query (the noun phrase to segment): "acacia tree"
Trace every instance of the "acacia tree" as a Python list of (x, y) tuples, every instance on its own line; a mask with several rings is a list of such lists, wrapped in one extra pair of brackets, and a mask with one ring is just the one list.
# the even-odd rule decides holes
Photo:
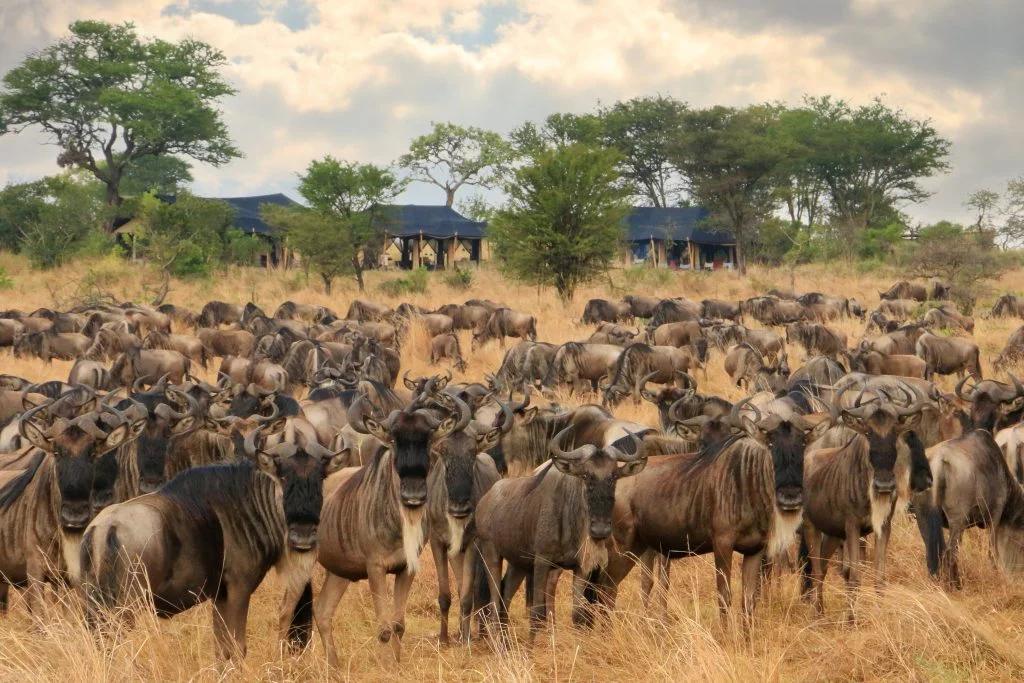
[[(223, 54), (208, 44), (190, 39), (175, 43), (160, 40), (140, 41), (131, 22), (115, 25), (99, 21), (78, 21), (70, 25), (70, 35), (26, 59), (4, 76), (0, 99), (0, 134), (17, 133), (32, 127), (40, 128), (61, 150), (56, 162), (62, 167), (86, 169), (104, 185), (107, 205), (120, 206), (122, 183), (127, 169), (141, 159), (171, 154), (218, 166), (242, 155), (231, 140), (218, 105), (224, 97), (236, 93), (218, 71), (227, 61)], [(106, 225), (111, 230), (113, 218)]]
[(554, 113), (546, 117), (543, 123), (539, 125), (529, 121), (512, 130), (509, 136), (511, 146), (518, 158), (530, 158), (555, 146), (567, 146), (575, 144), (583, 144), (598, 148), (602, 145), (603, 127), (602, 119), (595, 114)]
[(388, 206), (404, 188), (405, 183), (397, 178), (389, 168), (343, 161), (329, 155), (320, 160), (312, 161), (300, 178), (298, 191), (309, 204), (309, 210), (302, 207), (285, 208), (268, 206), (264, 214), (268, 223), (285, 231), (290, 244), (301, 253), (304, 263), (320, 275), (329, 294), (334, 278), (344, 274), (354, 274), (360, 291), (364, 291), (363, 271), (374, 263), (382, 244), (382, 237), (389, 218)]
[(428, 134), (415, 138), (410, 145), (409, 152), (400, 157), (399, 164), (409, 170), (413, 180), (433, 184), (444, 190), (446, 195), (446, 206), (452, 207), (456, 192), (464, 185), (492, 188), (513, 157), (512, 146), (497, 133), (474, 127), (464, 127), (449, 123), (432, 122), (433, 130)]
[(629, 209), (628, 200), (629, 192), (622, 187), (617, 167), (622, 157), (613, 150), (595, 149), (584, 145), (556, 146), (538, 153), (531, 163), (516, 170), (511, 181), (506, 184), (507, 204), (497, 212), (488, 227), (488, 237), (503, 268), (515, 278), (534, 284), (554, 286), (563, 302), (571, 300), (578, 286), (599, 276), (610, 267), (625, 236), (624, 218)]
[(928, 120), (915, 120), (901, 110), (891, 108), (879, 99), (856, 108), (842, 100), (827, 97), (809, 98), (805, 102), (815, 118), (810, 135), (811, 152), (807, 161), (808, 169), (827, 189), (833, 220), (844, 231), (842, 243), (846, 246), (848, 255), (852, 255), (861, 233), (867, 226), (877, 224), (877, 217), (905, 203), (921, 202), (930, 196), (919, 181), (950, 169), (946, 160), (952, 143), (939, 135)]
[(749, 237), (748, 232), (773, 212), (778, 200), (774, 192), (774, 172), (790, 152), (786, 140), (776, 133), (779, 108), (768, 105), (756, 105), (743, 109), (719, 106), (687, 112), (686, 128), (673, 147), (673, 161), (681, 173), (691, 196), (722, 219), (725, 226), (736, 237), (738, 269), (742, 275), (746, 272), (744, 246)]
[(633, 185), (635, 193), (658, 207), (671, 206), (679, 200), (681, 184), (670, 155), (671, 146), (678, 138), (685, 124), (686, 103), (671, 97), (658, 95), (653, 97), (639, 97), (599, 109), (600, 131), (604, 145), (619, 151), (623, 155), (619, 168), (623, 178)]

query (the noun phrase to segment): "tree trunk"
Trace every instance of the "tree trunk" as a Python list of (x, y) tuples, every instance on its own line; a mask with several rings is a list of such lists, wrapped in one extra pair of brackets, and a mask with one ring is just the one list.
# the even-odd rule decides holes
[(450, 209), (453, 205), (455, 197), (455, 188), (445, 188), (446, 194), (446, 206)]
[(328, 274), (324, 273), (320, 273), (325, 289), (325, 294), (330, 295), (331, 293), (332, 277)]
[(358, 284), (358, 289), (361, 293), (365, 291), (363, 276), (363, 266), (360, 262), (358, 254), (355, 254), (352, 261), (356, 279)]
[(150, 305), (154, 307), (161, 306), (168, 293), (169, 289), (170, 272), (166, 270), (163, 270), (161, 288), (157, 296), (152, 300)]
[(740, 276), (745, 277), (746, 275), (746, 267), (745, 258), (742, 245), (743, 241), (743, 228), (741, 224), (734, 227), (734, 232), (736, 239), (736, 246), (735, 250), (736, 256), (736, 268)]
[(104, 229), (108, 234), (113, 232), (116, 215), (116, 209), (123, 204), (123, 199), (119, 193), (120, 172), (112, 172), (111, 179), (106, 183), (105, 198), (106, 204), (111, 207), (111, 211), (104, 224)]

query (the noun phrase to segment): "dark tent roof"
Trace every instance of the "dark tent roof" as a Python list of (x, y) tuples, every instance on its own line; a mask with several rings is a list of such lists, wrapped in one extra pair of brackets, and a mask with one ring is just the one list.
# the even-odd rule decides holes
[(727, 245), (735, 244), (735, 238), (727, 232), (714, 231), (705, 226), (705, 222), (711, 215), (708, 209), (697, 207), (634, 207), (625, 219), (628, 228), (627, 240), (632, 242), (654, 240), (690, 241), (698, 244)]
[(236, 209), (234, 225), (248, 234), (270, 235), (273, 230), (261, 220), (259, 212), (261, 204), (274, 204), (282, 206), (292, 206), (298, 204), (285, 195), (280, 193), (274, 194), (244, 197), (216, 198), (227, 203)]
[(392, 237), (410, 237), (422, 235), (426, 238), (448, 238), (457, 235), (461, 238), (478, 239), (484, 237), (485, 222), (471, 220), (461, 215), (451, 208), (443, 205), (390, 205), (386, 231)]

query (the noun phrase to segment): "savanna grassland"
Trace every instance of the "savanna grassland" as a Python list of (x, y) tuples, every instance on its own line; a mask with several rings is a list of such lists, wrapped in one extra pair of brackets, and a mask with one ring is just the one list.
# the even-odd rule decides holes
[[(487, 641), (474, 641), (471, 647), (438, 647), (435, 571), (431, 560), (425, 559), (409, 600), (402, 664), (394, 663), (390, 647), (378, 645), (369, 591), (364, 582), (349, 590), (334, 618), (343, 669), (336, 675), (345, 680), (787, 680), (1009, 680), (1024, 677), (1024, 585), (1002, 575), (990, 563), (983, 531), (968, 531), (964, 547), (965, 589), (947, 595), (927, 577), (917, 525), (902, 511), (895, 521), (885, 590), (877, 593), (868, 577), (860, 594), (855, 627), (842, 625), (841, 577), (831, 571), (825, 588), (826, 616), (819, 621), (798, 596), (797, 577), (786, 572), (769, 586), (748, 637), (735, 617), (723, 625), (717, 613), (713, 564), (709, 556), (674, 562), (668, 624), (646, 615), (640, 597), (638, 571), (626, 579), (611, 625), (589, 632), (571, 627), (568, 584), (559, 587), (556, 624), (528, 646), (523, 600), (519, 596), (509, 612), (519, 638), (509, 650), (497, 654)], [(51, 613), (33, 620), (15, 594), (9, 614), (0, 620), (0, 681), (254, 680), (311, 681), (329, 677), (319, 640), (299, 658), (280, 651), (276, 639), (277, 600), (281, 597), (272, 573), (254, 597), (249, 619), (248, 657), (232, 669), (215, 667), (209, 608), (204, 605), (167, 622), (144, 617), (106, 648), (99, 647), (82, 624), (69, 596), (55, 596)], [(789, 282), (789, 272), (754, 269), (745, 280), (731, 272), (688, 274), (621, 271), (580, 291), (572, 305), (564, 306), (549, 291), (515, 285), (489, 269), (477, 272), (471, 290), (452, 289), (432, 274), (426, 292), (394, 299), (375, 290), (397, 274), (369, 273), (366, 298), (395, 305), (402, 299), (431, 308), (474, 296), (492, 298), (537, 315), (539, 339), (555, 342), (586, 338), (591, 330), (578, 323), (586, 299), (635, 293), (737, 300)], [(0, 254), (0, 263), (14, 279), (13, 288), (0, 291), (0, 309), (71, 305), (78, 296), (108, 293), (120, 300), (148, 301), (157, 278), (114, 257), (48, 272), (31, 272), (22, 260)], [(327, 305), (342, 315), (358, 292), (345, 282), (330, 297), (302, 273), (238, 269), (201, 281), (173, 282), (167, 301), (197, 309), (207, 300), (253, 301), (269, 312), (285, 299)], [(795, 289), (855, 296), (868, 309), (877, 303), (877, 293), (897, 278), (893, 271), (861, 272), (841, 265), (802, 267), (795, 276)], [(1020, 321), (979, 319), (974, 336), (982, 351), (986, 376), (992, 376), (991, 360)], [(36, 380), (65, 378), (72, 363), (18, 360), (1, 350), (0, 371)], [(503, 352), (496, 343), (471, 354), (468, 331), (462, 339), (469, 370), (455, 380), (478, 380), (499, 366)], [(415, 374), (429, 373), (427, 338), (415, 328), (402, 349), (403, 368)], [(702, 391), (740, 399), (740, 391), (728, 385), (719, 353), (709, 361), (708, 378), (699, 377)], [(1024, 292), (1024, 270), (1005, 275), (979, 303), (979, 311), (990, 305), (997, 292)], [(635, 407), (626, 402), (616, 414), (657, 426), (657, 412), (647, 404)], [(859, 320), (837, 323), (854, 344), (864, 333)], [(790, 348), (791, 366), (798, 367), (802, 350)], [(736, 564), (733, 592), (739, 591)]]

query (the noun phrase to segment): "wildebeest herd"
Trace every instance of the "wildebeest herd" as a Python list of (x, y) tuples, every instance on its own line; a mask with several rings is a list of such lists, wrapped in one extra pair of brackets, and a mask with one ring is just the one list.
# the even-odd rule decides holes
[[(749, 623), (761, 586), (789, 565), (800, 573), (802, 594), (821, 613), (825, 573), (838, 549), (847, 589), (844, 615), (852, 621), (867, 537), (874, 535), (874, 575), (883, 582), (889, 533), (896, 507), (910, 505), (920, 529), (928, 571), (954, 587), (962, 580), (957, 555), (965, 529), (985, 528), (993, 558), (1008, 573), (1024, 568), (1024, 384), (982, 378), (979, 348), (969, 340), (975, 323), (944, 299), (949, 288), (898, 282), (870, 313), (849, 297), (775, 291), (740, 302), (635, 296), (587, 302), (581, 323), (596, 326), (589, 338), (558, 344), (538, 340), (535, 317), (483, 299), (426, 310), (354, 300), (343, 318), (324, 307), (285, 302), (269, 317), (257, 306), (211, 301), (198, 311), (128, 304), (0, 313), (0, 343), (18, 356), (75, 360), (68, 378), (38, 383), (0, 374), (0, 609), (7, 611), (9, 588), (25, 589), (25, 606), (35, 614), (46, 608), (46, 583), (80, 598), (86, 624), (100, 631), (141, 605), (166, 618), (210, 600), (218, 656), (244, 656), (250, 597), (272, 567), (284, 586), (278, 625), (280, 639), (298, 651), (309, 645), (315, 625), (330, 666), (340, 664), (331, 621), (350, 583), (368, 581), (380, 639), (400, 656), (407, 599), (427, 544), (438, 575), (439, 639), (447, 643), (454, 573), (460, 639), (470, 641), (474, 616), (493, 643), (503, 642), (510, 601), (524, 582), (531, 635), (550, 617), (559, 574), (572, 572), (573, 623), (586, 627), (613, 612), (619, 585), (638, 564), (645, 601), (666, 610), (671, 559), (712, 554), (720, 610), (730, 610), (733, 554), (742, 556), (742, 611)], [(414, 325), (427, 332), (429, 361), (466, 369), (458, 331), (472, 330), (472, 349), (514, 338), (499, 367), (480, 382), (453, 382), (451, 372), (415, 377), (402, 370), (401, 349)], [(714, 353), (747, 397), (733, 403), (704, 385)], [(658, 427), (614, 416), (617, 406), (645, 401), (657, 406)], [(1023, 326), (994, 361), (997, 369), (1019, 360), (1024, 349)], [(856, 344), (828, 325), (841, 318), (864, 321), (864, 336)], [(1024, 302), (1006, 294), (989, 315), (1024, 317)], [(593, 402), (570, 408), (554, 402), (567, 393)], [(933, 382), (936, 375), (959, 378), (951, 394)], [(219, 358), (216, 383), (197, 376)], [(316, 564), (327, 576), (317, 588)], [(387, 576), (395, 577), (389, 605)]]

